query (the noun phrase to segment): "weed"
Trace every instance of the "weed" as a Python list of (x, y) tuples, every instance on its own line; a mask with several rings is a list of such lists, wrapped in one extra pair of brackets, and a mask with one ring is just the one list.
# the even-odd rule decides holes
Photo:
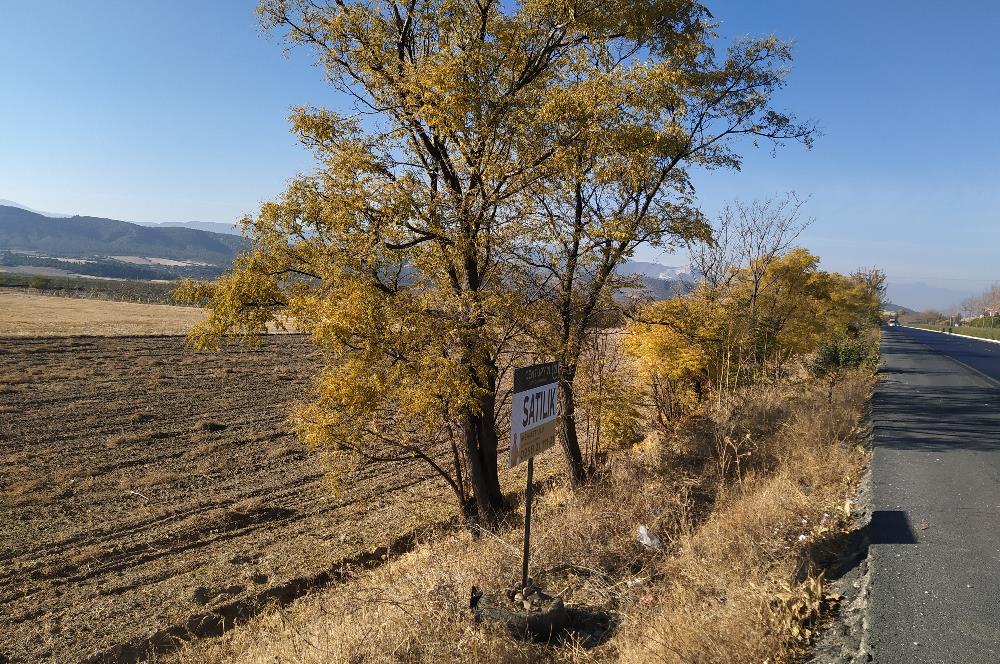
[(225, 424), (217, 421), (209, 420), (199, 420), (192, 426), (192, 431), (199, 432), (212, 432), (224, 430), (228, 426)]

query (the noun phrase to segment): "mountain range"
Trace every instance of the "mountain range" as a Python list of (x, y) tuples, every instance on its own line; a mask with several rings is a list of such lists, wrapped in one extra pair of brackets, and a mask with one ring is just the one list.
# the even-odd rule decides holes
[(238, 225), (215, 222), (208, 222), (190, 221), (188, 222), (133, 222), (139, 225), (147, 227), (162, 228), (174, 227), (177, 228), (187, 228), (215, 233), (222, 234), (241, 236), (241, 230)]
[(69, 215), (58, 213), (45, 212), (34, 209), (7, 199), (0, 199), (0, 206), (5, 206), (18, 208), (53, 218), (62, 218), (72, 216)]
[[(213, 222), (189, 221), (187, 222), (129, 222), (137, 225), (151, 227), (178, 227), (189, 228), (222, 234), (241, 235), (241, 229), (237, 224)], [(69, 218), (75, 215), (47, 212), (34, 209), (22, 204), (6, 199), (0, 199), (0, 206), (4, 206), (17, 208), (52, 218)]]
[[(0, 265), (18, 271), (35, 271), (137, 279), (170, 279), (182, 276), (211, 277), (220, 274), (229, 267), (239, 251), (248, 246), (236, 225), (210, 222), (191, 222), (135, 223), (105, 218), (40, 212), (8, 200), (0, 199)], [(621, 266), (620, 273), (638, 275), (645, 289), (656, 298), (666, 298), (688, 290), (697, 280), (697, 273), (689, 266), (669, 266), (649, 261), (628, 261)], [(919, 301), (925, 306), (945, 307), (958, 302), (969, 293), (947, 289), (933, 288), (923, 284), (901, 284), (889, 283), (889, 297), (894, 301)], [(891, 310), (908, 308), (892, 304)]]
[(644, 277), (667, 281), (684, 281), (692, 283), (697, 280), (695, 272), (691, 266), (668, 266), (654, 262), (636, 261), (628, 261), (622, 264), (620, 271), (624, 274), (636, 274)]
[[(68, 272), (123, 278), (174, 278), (178, 276), (209, 276), (220, 273), (231, 265), (238, 252), (247, 246), (246, 240), (239, 236), (184, 227), (162, 226), (150, 227), (118, 220), (86, 216), (52, 217), (20, 207), (0, 205), (0, 250), (4, 250), (3, 265), (8, 266), (29, 266), (59, 269)], [(128, 269), (122, 266), (143, 266), (142, 270)]]
[[(236, 225), (207, 222), (134, 223), (112, 219), (84, 216), (54, 215), (33, 210), (0, 198), (0, 265), (52, 269), (120, 278), (167, 278), (190, 275), (194, 271), (205, 273), (219, 273), (230, 265), (238, 252), (247, 246)], [(690, 267), (673, 267), (651, 262), (630, 261), (620, 266), (621, 273), (638, 275), (646, 289), (656, 297), (666, 297), (687, 290), (694, 281)], [(80, 259), (88, 261), (86, 267), (81, 267)], [(171, 265), (173, 261), (187, 265)]]
[(889, 301), (887, 301), (882, 303), (882, 311), (900, 312), (900, 310), (903, 314), (916, 313), (913, 309), (899, 305)]

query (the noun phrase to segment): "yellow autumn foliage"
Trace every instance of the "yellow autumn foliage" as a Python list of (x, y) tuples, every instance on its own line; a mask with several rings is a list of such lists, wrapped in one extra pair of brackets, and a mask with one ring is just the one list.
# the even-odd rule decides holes
[(725, 285), (713, 287), (703, 283), (688, 294), (649, 305), (629, 326), (625, 345), (652, 386), (659, 405), (673, 414), (692, 408), (709, 392), (719, 394), (752, 381), (778, 376), (789, 361), (814, 353), (824, 341), (877, 324), (880, 301), (878, 289), (864, 273), (848, 276), (819, 270), (819, 259), (805, 249), (793, 249), (770, 262), (756, 281), (748, 268), (737, 269)]
[[(690, 166), (738, 168), (737, 138), (749, 135), (768, 141), (811, 141), (813, 128), (772, 107), (771, 97), (783, 84), (791, 46), (775, 38), (738, 41), (716, 56), (711, 13), (696, 0), (618, 0), (590, 5), (540, 0), (511, 3), (444, 0), (402, 4), (383, 0), (261, 0), (258, 11), (263, 26), (310, 50), (346, 103), (339, 110), (301, 107), (291, 113), (292, 131), (315, 156), (317, 169), (290, 180), (285, 193), (242, 222), (251, 247), (228, 274), (213, 284), (184, 284), (181, 297), (208, 305), (210, 318), (190, 335), (196, 344), (211, 348), (227, 338), (250, 342), (274, 323), (310, 334), (324, 361), (315, 392), (295, 417), (299, 432), (312, 446), (371, 461), (423, 458), (450, 485), (463, 508), (491, 519), (504, 508), (496, 461), (504, 433), (504, 382), (510, 366), (544, 358), (561, 362), (562, 400), (572, 404), (573, 369), (588, 335), (610, 309), (622, 284), (616, 270), (642, 242), (666, 247), (709, 235), (696, 209), (688, 176)], [(579, 459), (569, 459), (579, 478)]]

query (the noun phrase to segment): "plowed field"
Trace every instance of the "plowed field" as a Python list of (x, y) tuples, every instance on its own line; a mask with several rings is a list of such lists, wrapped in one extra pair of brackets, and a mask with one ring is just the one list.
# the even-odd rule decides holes
[(364, 565), (378, 558), (394, 537), (452, 510), (451, 500), (421, 466), (402, 467), (376, 475), (361, 470), (341, 495), (330, 488), (318, 458), (301, 450), (285, 421), (292, 402), (305, 396), (319, 358), (305, 339), (287, 336), (269, 338), (262, 348), (196, 353), (179, 337), (0, 338), (0, 656), (0, 662), (132, 661), (146, 657), (150, 648), (190, 632), (208, 634), (266, 601), (285, 600), (337, 575), (345, 560)]

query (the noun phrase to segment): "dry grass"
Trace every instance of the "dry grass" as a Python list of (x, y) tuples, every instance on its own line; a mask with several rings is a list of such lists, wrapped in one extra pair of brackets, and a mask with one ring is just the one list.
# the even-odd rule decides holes
[(37, 476), (14, 480), (5, 489), (6, 502), (12, 506), (21, 506), (31, 504), (39, 504), (53, 501), (70, 495), (77, 491), (89, 488), (93, 480), (88, 471), (82, 468), (72, 468), (70, 469), (59, 469), (49, 474), (45, 477)]
[(295, 439), (292, 439), (283, 444), (277, 444), (268, 448), (266, 455), (268, 459), (274, 461), (279, 460), (285, 457), (294, 456), (298, 456), (302, 454), (306, 451), (303, 445)]
[[(183, 662), (430, 662), (453, 661), (480, 662), (784, 662), (796, 657), (808, 641), (808, 631), (823, 605), (822, 588), (811, 566), (811, 550), (836, 538), (845, 523), (844, 503), (867, 460), (859, 420), (871, 386), (871, 378), (857, 375), (840, 383), (828, 400), (826, 390), (810, 384), (758, 390), (736, 405), (718, 407), (672, 436), (652, 436), (632, 450), (612, 457), (598, 482), (578, 492), (556, 483), (539, 496), (533, 530), (532, 570), (537, 581), (568, 604), (611, 619), (610, 638), (599, 644), (601, 633), (577, 632), (555, 647), (514, 640), (497, 627), (475, 623), (467, 608), (472, 585), (497, 593), (513, 586), (519, 571), (520, 529), (512, 526), (493, 536), (461, 530), (430, 538), (410, 554), (330, 590), (307, 597), (283, 611), (267, 613), (219, 638), (186, 645), (175, 657)], [(647, 550), (636, 539), (637, 526), (643, 525), (663, 543), (658, 550)]]
[(11, 482), (5, 489), (5, 502), (11, 505), (16, 506), (32, 503), (43, 498), (43, 489), (49, 484), (45, 479), (37, 477), (21, 479)]
[(205, 319), (203, 310), (188, 307), (52, 297), (0, 289), (0, 336), (62, 336), (85, 335), (108, 336), (166, 334), (185, 334), (197, 323)]
[(123, 478), (118, 485), (124, 490), (136, 488), (150, 488), (162, 485), (176, 482), (186, 477), (185, 473), (164, 469), (154, 469), (137, 478)]
[(98, 545), (90, 545), (77, 550), (67, 557), (66, 563), (74, 568), (80, 568), (97, 562), (104, 553), (102, 547)]
[(192, 469), (194, 474), (206, 476), (220, 472), (225, 468), (225, 464), (217, 458), (213, 457), (207, 457), (203, 458), (196, 458)]
[[(139, 432), (123, 432), (110, 436), (106, 439), (104, 445), (109, 449), (114, 449), (125, 446), (133, 445), (148, 441), (153, 438), (153, 433), (149, 431)], [(131, 423), (132, 418), (128, 419)]]

